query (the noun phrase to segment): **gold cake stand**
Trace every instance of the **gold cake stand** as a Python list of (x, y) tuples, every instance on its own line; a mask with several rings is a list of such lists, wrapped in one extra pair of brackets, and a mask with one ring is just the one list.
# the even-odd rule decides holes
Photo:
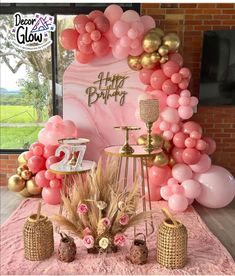
[[(128, 177), (133, 183), (139, 174), (141, 178), (141, 189), (142, 207), (144, 211), (152, 210), (151, 201), (148, 170), (146, 170), (146, 178), (144, 175), (144, 168), (147, 163), (148, 158), (154, 157), (158, 153), (162, 152), (162, 149), (154, 149), (151, 153), (147, 152), (142, 146), (136, 145), (130, 145), (134, 151), (130, 154), (121, 152), (122, 146), (112, 146), (104, 148), (104, 152), (111, 158), (113, 157), (118, 159), (117, 181), (123, 180), (123, 189), (125, 189), (128, 184)], [(150, 224), (152, 229), (148, 232), (148, 225), (145, 220), (145, 227), (146, 235), (153, 233), (154, 229), (152, 218)], [(137, 166), (137, 162), (139, 162), (141, 166)], [(146, 194), (145, 187), (147, 188), (147, 195)], [(147, 196), (148, 200), (146, 200), (146, 196)], [(132, 169), (131, 167), (132, 164)]]

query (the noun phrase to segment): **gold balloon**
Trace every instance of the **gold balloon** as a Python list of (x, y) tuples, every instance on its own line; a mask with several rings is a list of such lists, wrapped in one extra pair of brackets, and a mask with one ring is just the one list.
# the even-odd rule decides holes
[(150, 59), (154, 64), (155, 62), (155, 64), (159, 62), (161, 58), (159, 54), (157, 52), (152, 52), (154, 53), (151, 53)]
[(150, 167), (154, 165), (154, 158), (152, 157), (150, 157), (146, 159), (143, 159), (143, 162), (144, 166)]
[(155, 156), (154, 163), (154, 165), (160, 167), (166, 166), (168, 164), (169, 160), (168, 155), (163, 152), (160, 153)]
[(20, 195), (24, 197), (28, 197), (32, 196), (28, 191), (27, 187), (25, 187), (21, 192), (20, 190)]
[(128, 63), (129, 67), (133, 70), (136, 70), (137, 71), (142, 69), (142, 65), (141, 63), (140, 56), (133, 56), (129, 55), (128, 58)]
[(161, 45), (158, 50), (158, 53), (162, 56), (163, 56), (167, 55), (169, 51), (169, 47), (166, 45)]
[(172, 146), (171, 142), (170, 142), (166, 140), (165, 140), (163, 145), (163, 149), (168, 153), (170, 152), (173, 146)]
[(176, 52), (179, 48), (180, 44), (180, 40), (179, 36), (175, 33), (169, 33), (163, 37), (163, 44), (169, 47), (169, 52)]
[(24, 165), (19, 166), (17, 169), (17, 174), (21, 176), (22, 171), (27, 170), (28, 170), (28, 166), (24, 164)]
[(12, 175), (8, 180), (8, 189), (15, 192), (19, 192), (24, 189), (25, 185), (25, 181), (18, 175)]
[(168, 60), (168, 56), (166, 55), (167, 56), (162, 56), (160, 60), (160, 63), (163, 64), (167, 62)]
[(25, 171), (22, 171), (21, 176), (24, 180), (28, 180), (32, 178), (33, 175), (31, 171), (27, 170), (23, 170)]
[(173, 167), (176, 163), (176, 162), (173, 157), (170, 157), (169, 162), (170, 163), (168, 163), (170, 167)]
[(162, 29), (158, 28), (152, 28), (152, 30), (151, 28), (149, 32), (152, 32), (158, 34), (158, 35), (161, 39), (164, 35), (164, 31)]
[(35, 180), (33, 179), (31, 179), (27, 181), (26, 184), (28, 192), (33, 195), (39, 195), (41, 192), (42, 188), (36, 185)]
[[(164, 139), (161, 136), (156, 134), (152, 134), (151, 137), (152, 135), (152, 140), (151, 144), (153, 145), (155, 149), (159, 148), (163, 148), (162, 147), (164, 143)], [(137, 144), (140, 145), (145, 146), (147, 142), (147, 136), (148, 135), (144, 134), (140, 136), (139, 136), (137, 140)]]
[(142, 42), (142, 46), (145, 52), (150, 53), (152, 53), (158, 50), (158, 49), (161, 44), (161, 39), (157, 33), (153, 32), (148, 32), (144, 37)]
[(148, 69), (153, 69), (156, 65), (155, 63), (151, 61), (151, 54), (147, 53), (143, 53), (141, 56), (141, 66), (142, 64), (143, 68)]
[(27, 164), (27, 160), (25, 159), (25, 155), (24, 157), (25, 152), (21, 153), (18, 157), (18, 161), (19, 165), (22, 165)]

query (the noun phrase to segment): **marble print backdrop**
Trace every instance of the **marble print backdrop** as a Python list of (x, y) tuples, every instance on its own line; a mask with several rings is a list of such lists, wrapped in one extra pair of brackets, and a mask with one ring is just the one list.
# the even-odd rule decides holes
[(130, 143), (135, 144), (137, 136), (145, 132), (145, 124), (136, 119), (135, 114), (138, 104), (137, 98), (144, 90), (144, 84), (139, 81), (138, 72), (131, 70), (128, 66), (126, 60), (117, 60), (111, 56), (106, 57), (95, 60), (88, 64), (81, 64), (74, 62), (68, 67), (64, 74), (63, 83), (63, 115), (64, 119), (72, 120), (76, 125), (79, 131), (79, 137), (89, 138), (91, 141), (88, 145), (86, 154), (86, 158), (97, 161), (104, 148), (111, 145), (118, 145), (123, 143), (124, 139), (124, 133), (113, 128), (114, 126), (127, 125), (139, 126), (143, 129), (139, 131), (135, 131), (130, 134)]

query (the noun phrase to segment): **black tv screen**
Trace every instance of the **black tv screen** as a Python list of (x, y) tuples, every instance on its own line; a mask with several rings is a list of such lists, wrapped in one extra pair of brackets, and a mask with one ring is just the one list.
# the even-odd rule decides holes
[(202, 59), (201, 69), (200, 90), (199, 96), (200, 104), (205, 105), (235, 105), (235, 30), (220, 30), (216, 31), (208, 31), (204, 32), (203, 46)]

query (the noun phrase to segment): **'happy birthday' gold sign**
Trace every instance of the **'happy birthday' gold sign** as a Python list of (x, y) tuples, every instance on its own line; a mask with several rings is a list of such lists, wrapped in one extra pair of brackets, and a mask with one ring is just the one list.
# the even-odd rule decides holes
[(127, 95), (128, 93), (127, 92), (123, 90), (123, 88), (125, 81), (128, 77), (129, 76), (122, 76), (117, 74), (111, 75), (110, 72), (105, 73), (101, 71), (98, 75), (98, 80), (94, 81), (93, 83), (94, 85), (89, 87), (86, 89), (86, 93), (88, 96), (88, 106), (90, 106), (95, 103), (100, 99), (103, 99), (105, 105), (106, 104), (110, 98), (114, 98), (114, 100), (119, 102), (120, 106), (124, 105), (126, 93)]

